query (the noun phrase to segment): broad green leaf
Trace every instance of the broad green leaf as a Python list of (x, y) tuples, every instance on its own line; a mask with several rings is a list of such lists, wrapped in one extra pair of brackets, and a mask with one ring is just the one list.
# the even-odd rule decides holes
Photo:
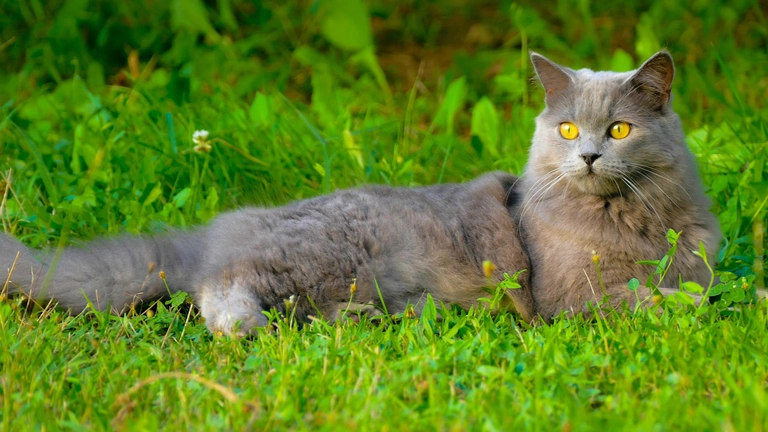
[(344, 146), (350, 156), (355, 159), (359, 166), (362, 168), (364, 167), (364, 163), (362, 151), (361, 152), (360, 148), (355, 142), (354, 138), (352, 134), (349, 130), (344, 130), (343, 134), (343, 138)]
[(634, 62), (631, 56), (625, 51), (618, 47), (614, 52), (611, 61), (611, 65), (610, 70), (617, 72), (625, 72), (634, 69)]
[(218, 39), (219, 35), (214, 29), (210, 22), (206, 8), (201, 0), (173, 0), (173, 5), (171, 17), (171, 22), (174, 29), (182, 29), (187, 30), (193, 33), (202, 33), (214, 39)]
[(97, 205), (95, 193), (93, 189), (87, 189), (83, 194), (76, 197), (72, 202), (70, 209), (74, 209), (81, 210), (87, 207), (91, 207)]
[(726, 285), (722, 284), (718, 284), (713, 286), (712, 287), (709, 291), (709, 296), (716, 296), (722, 293), (723, 292)]
[(211, 188), (208, 196), (205, 201), (206, 207), (210, 208), (211, 209), (215, 209), (217, 206), (219, 199), (218, 193), (217, 192), (215, 188)]
[(272, 117), (267, 97), (262, 92), (258, 92), (252, 103), (249, 114), (252, 122), (260, 126), (268, 126), (272, 124)]
[(181, 305), (187, 300), (188, 295), (186, 292), (180, 291), (176, 291), (178, 292), (173, 293), (169, 302), (174, 308), (178, 308)]
[(686, 291), (692, 293), (698, 294), (702, 294), (704, 292), (704, 288), (699, 284), (695, 282), (692, 281), (682, 282), (682, 288)]
[(485, 365), (481, 365), (477, 367), (476, 372), (480, 375), (493, 379), (498, 379), (502, 377), (502, 369), (498, 367), (494, 366)]
[(632, 278), (628, 283), (628, 289), (632, 291), (636, 291), (639, 287), (640, 283), (638, 279), (636, 278)]
[(648, 13), (643, 13), (636, 27), (636, 39), (635, 48), (638, 55), (644, 59), (648, 58), (654, 54), (660, 49), (661, 45), (654, 29), (656, 23), (652, 15)]
[(669, 255), (665, 255), (660, 261), (655, 271), (656, 274), (661, 274), (667, 266), (669, 258)]
[(324, 5), (324, 14), (321, 25), (321, 32), (329, 41), (338, 47), (346, 50), (355, 51), (361, 50), (373, 44), (370, 16), (366, 7), (361, 0), (325, 0)]
[(681, 232), (679, 233), (671, 229), (669, 229), (666, 235), (666, 237), (670, 245), (675, 245), (679, 239)]
[(329, 59), (325, 56), (313, 48), (307, 45), (301, 45), (294, 50), (292, 54), (293, 58), (297, 61), (303, 66), (310, 67), (328, 63)]
[(499, 142), (499, 121), (497, 112), (492, 102), (487, 97), (483, 97), (478, 102), (473, 109), (471, 123), (471, 131), (472, 135), (476, 136), (481, 140), (484, 149), (488, 151), (492, 156), (497, 157), (499, 154), (498, 146)]
[(695, 301), (691, 295), (685, 292), (674, 292), (673, 297), (681, 303), (683, 304), (690, 305), (695, 305)]
[(427, 298), (425, 302), (423, 307), (421, 316), (423, 320), (434, 321), (437, 319), (437, 312), (434, 300), (431, 294), (427, 294)]
[(494, 77), (494, 83), (498, 91), (509, 96), (510, 100), (515, 100), (521, 98), (523, 94), (527, 92), (529, 87), (529, 83), (526, 77), (519, 71), (516, 70), (508, 74), (501, 74)]
[(174, 196), (172, 200), (176, 208), (180, 208), (184, 206), (184, 205), (192, 194), (192, 189), (188, 187), (183, 189)]
[(705, 247), (702, 241), (700, 241), (699, 244), (699, 248), (698, 253), (694, 252), (696, 254), (701, 257), (704, 261), (704, 262), (708, 264), (708, 259)]
[(434, 300), (431, 295), (432, 294), (427, 294), (427, 298), (421, 313), (421, 317), (420, 322), (424, 328), (424, 333), (428, 338), (432, 339), (435, 332), (433, 327), (437, 320), (437, 311)]
[(449, 339), (455, 337), (459, 330), (463, 328), (466, 324), (469, 319), (469, 317), (467, 316), (463, 316), (452, 328), (442, 335), (442, 338), (447, 339)]
[(734, 302), (741, 302), (745, 300), (746, 296), (746, 291), (740, 288), (736, 288), (731, 291), (730, 299)]
[(336, 95), (334, 81), (328, 68), (323, 64), (315, 66), (311, 76), (312, 92), (312, 108), (320, 117), (324, 125), (332, 125), (338, 113), (338, 104), (335, 99)]
[(237, 19), (235, 18), (234, 13), (232, 9), (231, 0), (218, 0), (219, 14), (220, 20), (229, 30), (236, 31), (238, 27)]
[(393, 106), (393, 102), (391, 89), (384, 73), (380, 65), (373, 46), (368, 46), (357, 53), (350, 58), (350, 62), (360, 64), (366, 66), (377, 82), (385, 99), (386, 104), (391, 107)]
[(434, 125), (445, 127), (448, 134), (452, 134), (454, 129), (454, 118), (456, 114), (463, 106), (465, 102), (467, 94), (466, 77), (461, 77), (450, 84), (447, 89), (441, 105), (434, 119)]
[(325, 177), (325, 173), (326, 173), (325, 169), (321, 164), (317, 163), (316, 162), (313, 166), (315, 170), (320, 176)]
[(74, 139), (74, 143), (72, 147), (72, 151), (70, 169), (76, 174), (80, 174), (82, 170), (80, 162), (80, 155), (81, 149), (84, 145), (83, 141), (84, 129), (85, 126), (83, 124), (79, 124), (75, 129)]
[(149, 205), (162, 195), (162, 188), (159, 183), (155, 182), (147, 185), (144, 189), (138, 201), (142, 205)]
[(502, 288), (506, 290), (511, 289), (517, 289), (522, 288), (518, 281), (519, 275), (526, 270), (522, 270), (515, 273), (511, 276), (506, 272), (503, 275), (504, 279), (498, 285)]

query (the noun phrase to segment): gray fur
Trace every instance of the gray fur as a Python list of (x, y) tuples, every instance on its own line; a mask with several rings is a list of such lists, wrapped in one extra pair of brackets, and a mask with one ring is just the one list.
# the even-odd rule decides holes
[[(200, 234), (179, 232), (155, 238), (123, 237), (119, 239), (101, 240), (90, 243), (87, 248), (72, 247), (65, 249), (57, 261), (54, 253), (43, 254), (39, 257), (19, 242), (0, 233), (0, 266), (3, 270), (0, 285), (1, 290), (7, 279), (10, 292), (20, 291), (35, 299), (44, 300), (53, 299), (62, 307), (76, 313), (86, 309), (89, 300), (99, 310), (110, 310), (115, 313), (127, 312), (134, 304), (162, 298), (171, 293), (160, 276), (160, 270), (164, 271), (171, 288), (189, 290), (193, 288), (191, 270), (200, 266), (202, 254), (199, 242)], [(52, 265), (55, 271), (49, 275)]]
[[(442, 301), (468, 307), (485, 295), (489, 283), (483, 272), (483, 260), (491, 260), (497, 267), (492, 276), (493, 283), (502, 280), (504, 271), (510, 273), (530, 267), (507, 206), (508, 192), (517, 179), (504, 173), (491, 173), (466, 184), (435, 186), (415, 189), (376, 187), (348, 190), (271, 209), (248, 208), (222, 214), (209, 225), (194, 232), (150, 239), (128, 238), (95, 242), (85, 249), (67, 248), (58, 263), (47, 294), (66, 308), (80, 312), (86, 305), (86, 296), (101, 310), (109, 303), (115, 312), (123, 312), (135, 303), (163, 297), (168, 292), (158, 274), (163, 269), (171, 290), (191, 291), (210, 330), (228, 333), (239, 327), (240, 334), (267, 322), (262, 312), (274, 308), (285, 311), (285, 301), (294, 298), (297, 319), (304, 321), (319, 313), (333, 319), (352, 302), (352, 309), (365, 310), (367, 305), (381, 306), (377, 284), (389, 312), (402, 312), (410, 302), (418, 312), (428, 293)], [(49, 267), (34, 260), (30, 251), (8, 236), (0, 236), (0, 265), (10, 269), (18, 251), (22, 252), (11, 278), (14, 288), (35, 295), (35, 287), (41, 286)], [(520, 279), (524, 288), (510, 293), (515, 307), (528, 320), (534, 315), (527, 272)], [(354, 281), (358, 289), (350, 300), (350, 286)], [(31, 270), (37, 274), (34, 282), (26, 276)]]
[[(692, 155), (685, 144), (681, 125), (669, 102), (674, 69), (670, 55), (663, 51), (655, 55), (637, 70), (625, 73), (595, 72), (585, 69), (575, 71), (558, 65), (538, 54), (532, 54), (533, 63), (547, 94), (547, 107), (538, 117), (529, 159), (521, 186), (522, 201), (515, 214), (532, 263), (532, 285), (537, 313), (549, 320), (562, 310), (582, 311), (587, 300), (600, 300), (602, 296), (591, 251), (599, 254), (602, 277), (614, 304), (624, 301), (633, 304), (635, 298), (625, 285), (633, 277), (644, 281), (653, 268), (636, 264), (638, 260), (660, 259), (669, 249), (665, 234), (669, 228), (682, 232), (677, 254), (667, 280), (676, 285), (679, 276), (706, 285), (711, 275), (702, 260), (691, 253), (703, 241), (712, 264), (721, 237), (716, 217), (709, 211), (710, 201), (705, 195)], [(628, 122), (632, 128), (628, 137), (618, 140), (609, 137), (608, 128), (616, 121)], [(573, 122), (581, 132), (575, 140), (566, 140), (558, 133), (561, 122)], [(589, 153), (600, 154), (590, 168), (582, 156)]]

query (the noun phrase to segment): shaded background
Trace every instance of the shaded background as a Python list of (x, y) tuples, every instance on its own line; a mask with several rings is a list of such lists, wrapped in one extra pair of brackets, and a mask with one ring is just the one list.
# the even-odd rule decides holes
[[(493, 92), (494, 77), (512, 69), (528, 69), (518, 51), (533, 48), (575, 67), (624, 68), (634, 65), (663, 46), (670, 50), (687, 75), (676, 84), (700, 91), (696, 96), (704, 99), (711, 84), (723, 91), (722, 82), (702, 83), (708, 73), (719, 73), (718, 55), (738, 73), (748, 73), (755, 61), (766, 62), (768, 32), (764, 7), (752, 0), (675, 2), (671, 1), (633, 1), (620, 4), (600, 4), (587, 1), (528, 2), (492, 1), (369, 1), (361, 6), (358, 1), (340, 0), (284, 2), (228, 0), (216, 1), (187, 0), (122, 2), (85, 0), (2, 2), (0, 66), (3, 73), (29, 81), (27, 91), (80, 74), (92, 85), (127, 84), (123, 71), (153, 62), (154, 69), (165, 69), (172, 74), (168, 95), (177, 103), (194, 98), (200, 80), (224, 78), (238, 96), (246, 97), (267, 86), (307, 100), (311, 97), (310, 74), (315, 61), (349, 61), (357, 51), (371, 44), (388, 79), (394, 89), (409, 90), (423, 61), (423, 82), (465, 75), (478, 95)], [(765, 92), (766, 83), (755, 76), (756, 84)], [(364, 71), (345, 69), (356, 78)]]

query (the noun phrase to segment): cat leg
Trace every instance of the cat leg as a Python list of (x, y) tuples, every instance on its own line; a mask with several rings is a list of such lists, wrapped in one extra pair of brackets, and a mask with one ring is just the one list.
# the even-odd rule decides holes
[(204, 285), (199, 293), (197, 303), (205, 320), (207, 328), (214, 334), (234, 335), (240, 337), (246, 335), (257, 327), (267, 326), (268, 321), (260, 302), (253, 291), (247, 286), (236, 282), (228, 286), (214, 285)]

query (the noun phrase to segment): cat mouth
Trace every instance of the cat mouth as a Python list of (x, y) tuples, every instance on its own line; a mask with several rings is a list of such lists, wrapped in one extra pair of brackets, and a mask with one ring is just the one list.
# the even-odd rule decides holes
[(619, 193), (620, 185), (621, 181), (608, 173), (600, 172), (593, 169), (589, 169), (572, 178), (573, 181), (578, 189), (587, 194), (601, 196), (612, 196)]
[(615, 177), (616, 179), (615, 173), (610, 170), (601, 169), (600, 167), (587, 167), (581, 171), (580, 177), (584, 179), (588, 179), (594, 182), (612, 182)]

